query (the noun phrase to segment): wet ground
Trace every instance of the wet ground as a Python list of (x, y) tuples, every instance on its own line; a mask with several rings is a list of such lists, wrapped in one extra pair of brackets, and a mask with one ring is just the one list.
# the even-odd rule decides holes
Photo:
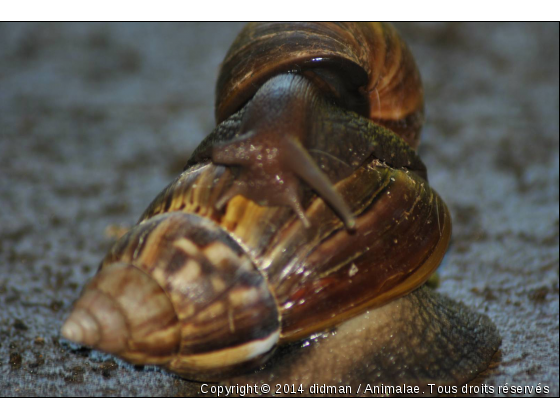
[[(213, 90), (218, 66), (241, 24), (1, 24), (0, 35), (0, 396), (154, 396), (197, 395), (199, 387), (153, 367), (135, 368), (109, 356), (72, 345), (60, 338), (59, 329), (73, 302), (112, 242), (107, 227), (132, 225), (154, 196), (178, 174), (196, 144), (213, 128)], [(429, 170), (431, 183), (449, 205), (454, 221), (453, 243), (440, 270), (441, 283), (439, 291), (489, 316), (496, 323), (504, 342), (490, 369), (472, 383), (491, 385), (549, 385), (551, 395), (559, 395), (559, 183), (559, 32), (557, 24), (400, 24), (399, 29), (414, 52), (424, 80), (427, 116), (420, 152)]]

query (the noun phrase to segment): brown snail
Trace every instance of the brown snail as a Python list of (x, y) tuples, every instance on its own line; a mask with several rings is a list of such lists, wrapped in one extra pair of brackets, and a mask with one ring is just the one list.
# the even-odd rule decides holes
[(237, 380), (300, 383), (416, 382), (458, 383), (467, 381), (486, 367), (501, 342), (491, 321), (421, 286), (441, 263), (451, 236), (451, 219), (446, 205), (428, 183), (426, 169), (415, 152), (423, 118), (423, 96), (419, 74), (409, 50), (392, 27), (384, 24), (329, 23), (249, 24), (236, 39), (224, 61), (218, 81), (216, 111), (218, 126), (195, 151), (183, 173), (152, 201), (137, 225), (114, 245), (61, 330), (66, 338), (116, 355), (134, 364), (156, 364), (185, 377), (198, 380)]

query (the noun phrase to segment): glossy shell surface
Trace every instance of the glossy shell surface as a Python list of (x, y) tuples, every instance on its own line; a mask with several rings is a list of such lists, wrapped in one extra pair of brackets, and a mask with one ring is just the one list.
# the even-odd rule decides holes
[(186, 171), (156, 199), (141, 219), (148, 220), (155, 215), (175, 211), (194, 213), (214, 221), (230, 234), (244, 248), (255, 264), (265, 275), (273, 290), (282, 314), (282, 338), (290, 340), (329, 327), (369, 307), (381, 304), (409, 292), (422, 284), (438, 266), (447, 248), (452, 224), (446, 206), (425, 180), (409, 171), (391, 168), (373, 161), (357, 169), (352, 175), (336, 184), (336, 188), (357, 215), (356, 233), (349, 233), (336, 215), (320, 198), (309, 197), (306, 205), (311, 227), (306, 230), (287, 207), (264, 207), (240, 196), (231, 199), (223, 215), (214, 208), (215, 200), (232, 180), (232, 175), (222, 167), (211, 164), (198, 164)]
[(318, 69), (325, 69), (341, 76), (347, 85), (343, 87), (350, 104), (344, 106), (355, 109), (359, 113), (394, 131), (414, 148), (418, 145), (420, 132), (424, 119), (423, 91), (419, 73), (410, 51), (393, 26), (381, 23), (352, 22), (330, 23), (313, 23), (307, 22), (271, 23), (255, 23), (247, 25), (235, 40), (223, 62), (216, 89), (216, 119), (220, 123), (237, 111), (250, 99), (262, 84), (276, 74), (291, 72), (309, 75)]

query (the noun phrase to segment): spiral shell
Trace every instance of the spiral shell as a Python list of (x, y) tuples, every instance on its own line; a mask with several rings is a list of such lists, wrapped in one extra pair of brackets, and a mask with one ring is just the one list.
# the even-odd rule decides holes
[(309, 77), (314, 73), (328, 78), (323, 86), (336, 76), (345, 84), (336, 90), (344, 106), (355, 111), (392, 130), (406, 141), (413, 149), (417, 147), (424, 118), (423, 91), (419, 72), (410, 51), (393, 26), (388, 24), (363, 22), (319, 23), (303, 22), (281, 23), (250, 23), (242, 31), (232, 45), (222, 65), (216, 89), (216, 118), (219, 124), (242, 107), (255, 93), (264, 82), (277, 74), (289, 72), (304, 74)]

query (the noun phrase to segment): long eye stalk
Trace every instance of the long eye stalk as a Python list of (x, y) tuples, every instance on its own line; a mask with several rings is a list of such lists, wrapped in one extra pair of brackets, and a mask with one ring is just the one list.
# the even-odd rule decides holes
[(322, 103), (317, 97), (318, 93), (307, 79), (294, 75), (280, 75), (266, 83), (248, 106), (241, 128), (242, 134), (230, 143), (214, 146), (212, 150), (212, 160), (215, 164), (240, 166), (241, 170), (231, 187), (218, 200), (217, 207), (222, 208), (228, 200), (239, 194), (244, 196), (260, 204), (272, 206), (290, 206), (307, 229), (310, 225), (301, 202), (302, 193), (301, 182), (305, 183), (334, 210), (349, 231), (355, 227), (355, 220), (351, 210), (325, 173), (321, 170), (303, 144), (310, 143), (306, 137), (314, 135), (312, 128), (317, 109)]

